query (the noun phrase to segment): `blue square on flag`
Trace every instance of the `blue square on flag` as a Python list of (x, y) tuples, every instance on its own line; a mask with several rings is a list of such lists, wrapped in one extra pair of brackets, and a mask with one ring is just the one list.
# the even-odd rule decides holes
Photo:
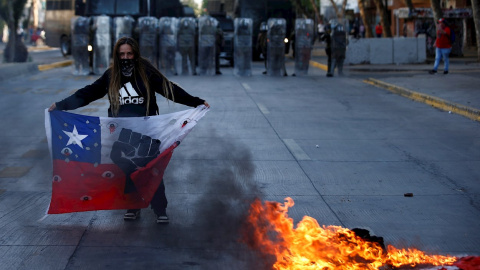
[(100, 163), (101, 157), (101, 134), (100, 119), (96, 117), (74, 114), (57, 111), (51, 111), (52, 143), (52, 155), (53, 159), (93, 163)]

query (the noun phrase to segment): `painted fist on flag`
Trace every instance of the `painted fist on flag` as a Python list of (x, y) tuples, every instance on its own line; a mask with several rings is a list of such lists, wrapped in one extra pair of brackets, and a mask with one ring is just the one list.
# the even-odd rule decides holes
[(159, 155), (160, 150), (161, 141), (157, 139), (153, 139), (149, 136), (143, 135), (137, 132), (134, 132), (130, 129), (122, 128), (117, 141), (113, 144), (110, 156), (111, 160), (125, 173), (127, 180), (125, 191), (126, 193), (135, 190), (133, 183), (129, 175), (139, 168), (146, 166), (151, 161)]

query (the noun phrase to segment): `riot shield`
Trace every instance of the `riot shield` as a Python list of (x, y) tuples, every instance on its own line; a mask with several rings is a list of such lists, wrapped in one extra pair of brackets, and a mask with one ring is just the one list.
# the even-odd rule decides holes
[(284, 39), (286, 36), (286, 23), (285, 19), (281, 18), (272, 18), (268, 20), (267, 42), (267, 71), (268, 75), (275, 76), (281, 76), (285, 68), (285, 48)]
[(177, 19), (172, 17), (162, 17), (159, 21), (159, 44), (160, 48), (159, 61), (158, 60), (160, 70), (167, 75), (178, 75), (175, 67), (175, 60), (177, 40), (176, 41), (177, 23)]
[(72, 46), (71, 50), (74, 63), (73, 70), (73, 74), (78, 75), (88, 75), (90, 72), (89, 54), (88, 49), (90, 34), (90, 18), (86, 17), (75, 17), (71, 19), (72, 41)]
[(139, 45), (142, 56), (149, 60), (153, 64), (151, 65), (157, 66), (157, 35), (158, 19), (154, 17), (140, 17), (138, 20)]
[(199, 18), (199, 41), (198, 45), (199, 55), (198, 54), (199, 74), (201, 75), (213, 75), (215, 72), (215, 47), (216, 29), (218, 22), (217, 20), (209, 16), (203, 16)]
[(177, 41), (178, 49), (180, 53), (182, 60), (182, 75), (189, 75), (189, 68), (188, 61), (190, 64), (190, 72), (194, 75), (196, 75), (195, 66), (195, 42), (196, 22), (194, 18), (190, 17), (185, 17), (180, 19), (177, 29), (178, 29), (178, 36)]
[(93, 70), (94, 74), (103, 74), (107, 69), (109, 67), (111, 51), (111, 46), (110, 23), (110, 17), (106, 16), (95, 16), (94, 19), (94, 25), (93, 56)]
[(251, 66), (252, 60), (252, 27), (253, 23), (252, 19), (248, 18), (236, 18), (234, 22), (235, 27), (234, 42), (234, 74), (240, 76), (251, 76), (252, 72)]
[(122, 37), (132, 37), (134, 22), (136, 21), (130, 16), (125, 16), (121, 17), (117, 17), (113, 18), (114, 38), (114, 43), (116, 43), (116, 41)]
[(314, 35), (314, 25), (312, 19), (296, 19), (295, 24), (295, 74), (298, 76), (307, 75), (308, 71), (312, 48)]

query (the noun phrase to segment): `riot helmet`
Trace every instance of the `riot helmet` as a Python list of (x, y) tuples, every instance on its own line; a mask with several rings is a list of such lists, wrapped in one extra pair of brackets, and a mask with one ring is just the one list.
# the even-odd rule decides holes
[(262, 32), (266, 32), (268, 30), (268, 26), (266, 22), (261, 22), (260, 27), (260, 31)]

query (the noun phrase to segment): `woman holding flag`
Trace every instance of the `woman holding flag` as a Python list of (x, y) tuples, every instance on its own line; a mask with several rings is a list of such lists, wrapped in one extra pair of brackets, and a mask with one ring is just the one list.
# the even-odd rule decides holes
[[(203, 105), (210, 107), (206, 101), (197, 97), (193, 97), (180, 87), (170, 81), (162, 74), (147, 60), (141, 56), (138, 44), (133, 38), (123, 37), (116, 42), (113, 52), (113, 61), (111, 65), (103, 75), (93, 83), (80, 89), (70, 96), (59, 102), (53, 103), (47, 111), (60, 110), (73, 110), (86, 105), (107, 95), (110, 103), (108, 117), (135, 117), (151, 116), (159, 114), (155, 94), (156, 92), (168, 99), (181, 104), (192, 107)], [(165, 188), (163, 180), (151, 200), (151, 207), (157, 216), (156, 223), (168, 223), (169, 219), (166, 213), (166, 208), (168, 203), (165, 193)], [(126, 178), (125, 193), (134, 192), (136, 188), (128, 175), (133, 172), (129, 169), (125, 169)], [(124, 216), (124, 220), (136, 220), (140, 215), (140, 209), (129, 209)]]

